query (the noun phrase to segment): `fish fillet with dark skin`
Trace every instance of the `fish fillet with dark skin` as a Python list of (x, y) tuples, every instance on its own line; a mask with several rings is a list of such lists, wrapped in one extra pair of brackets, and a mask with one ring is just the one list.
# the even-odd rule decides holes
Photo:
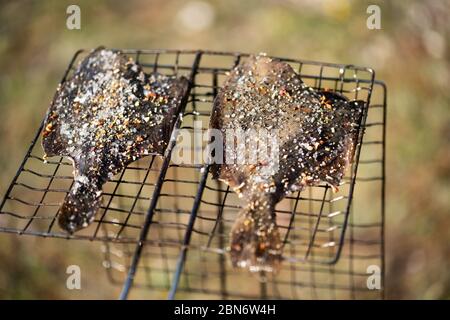
[(141, 66), (120, 52), (99, 48), (90, 53), (86, 58), (81, 61), (74, 73), (59, 86), (45, 120), (42, 143), (46, 156), (66, 156), (72, 160), (74, 167), (74, 182), (60, 209), (59, 223), (62, 228), (71, 233), (88, 226), (93, 220), (101, 204), (102, 186), (128, 164), (149, 154), (163, 154), (168, 143), (174, 118), (188, 87), (188, 80), (154, 73), (148, 74), (144, 73)]
[[(233, 69), (215, 99), (209, 128), (219, 129), (223, 136), (224, 146), (224, 163), (211, 165), (213, 176), (227, 183), (243, 200), (243, 206), (236, 219), (231, 231), (230, 251), (232, 264), (238, 267), (247, 268), (251, 271), (278, 271), (282, 258), (282, 243), (276, 222), (275, 205), (291, 192), (326, 182), (336, 191), (348, 166), (352, 162), (364, 105), (363, 101), (349, 101), (342, 95), (328, 91), (316, 91), (304, 84), (299, 76), (288, 64), (262, 56), (250, 58)], [(227, 143), (228, 139), (227, 134), (234, 131), (248, 132), (249, 129), (259, 132), (269, 132), (276, 133), (276, 147), (272, 146), (267, 136), (254, 133)], [(238, 162), (228, 151), (236, 145), (234, 155), (246, 156), (247, 162)], [(258, 160), (251, 162), (253, 149), (249, 144), (257, 145)], [(276, 157), (271, 155), (270, 150), (278, 152)]]

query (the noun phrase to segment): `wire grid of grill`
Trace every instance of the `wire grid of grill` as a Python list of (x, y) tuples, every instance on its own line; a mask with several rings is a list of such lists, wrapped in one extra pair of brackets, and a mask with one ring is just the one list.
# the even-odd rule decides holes
[[(192, 84), (174, 127), (182, 130), (174, 136), (164, 157), (150, 156), (133, 163), (104, 186), (103, 205), (91, 227), (72, 235), (65, 234), (55, 223), (60, 204), (72, 183), (72, 167), (70, 162), (60, 157), (53, 157), (44, 162), (39, 136), (40, 129), (10, 186), (0, 207), (0, 231), (49, 237), (76, 239), (102, 240), (105, 257), (104, 265), (112, 283), (125, 284), (122, 297), (126, 297), (132, 285), (136, 288), (143, 288), (153, 297), (175, 297), (234, 298), (331, 298), (382, 297), (383, 290), (370, 291), (366, 285), (368, 265), (375, 265), (384, 271), (384, 136), (386, 104), (384, 84), (375, 80), (372, 69), (344, 65), (284, 59), (299, 72), (306, 83), (317, 89), (330, 89), (342, 93), (351, 99), (365, 100), (368, 106), (354, 162), (337, 194), (325, 184), (292, 194), (276, 206), (277, 222), (285, 240), (283, 269), (276, 275), (249, 275), (246, 271), (231, 269), (226, 252), (229, 230), (240, 207), (239, 199), (225, 184), (211, 179), (208, 166), (198, 159), (194, 161), (208, 141), (200, 138), (208, 127), (212, 102), (228, 71), (248, 55), (244, 54), (202, 51), (148, 50), (124, 50), (150, 71), (187, 76)], [(177, 164), (173, 161), (180, 147), (191, 148), (194, 156), (189, 163)], [(80, 51), (73, 58), (62, 81), (74, 70), (75, 63), (84, 53)], [(183, 132), (193, 133), (187, 139)]]

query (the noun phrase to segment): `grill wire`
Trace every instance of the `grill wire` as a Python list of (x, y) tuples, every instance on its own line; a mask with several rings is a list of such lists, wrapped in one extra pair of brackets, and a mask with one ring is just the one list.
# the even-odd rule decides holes
[[(353, 66), (289, 59), (280, 59), (292, 65), (306, 83), (316, 89), (329, 89), (342, 93), (350, 99), (362, 99), (367, 103), (354, 162), (336, 194), (325, 184), (292, 194), (280, 202), (276, 207), (277, 221), (284, 240), (284, 261), (282, 269), (276, 276), (269, 274), (250, 274), (246, 271), (233, 269), (230, 265), (226, 251), (230, 228), (241, 204), (238, 198), (225, 184), (211, 179), (208, 166), (200, 161), (188, 164), (175, 164), (173, 160), (179, 146), (191, 149), (197, 156), (208, 141), (190, 141), (174, 134), (164, 157), (149, 156), (131, 164), (103, 187), (103, 204), (93, 224), (88, 228), (71, 235), (60, 230), (56, 223), (59, 207), (73, 180), (71, 162), (61, 157), (54, 157), (44, 160), (40, 139), (42, 124), (0, 205), (0, 232), (69, 239), (97, 240), (102, 242), (103, 264), (111, 282), (124, 287), (120, 298), (127, 298), (130, 291), (150, 298), (287, 299), (371, 299), (384, 297), (385, 139), (386, 105), (386, 88), (383, 82), (376, 80), (372, 69)], [(191, 87), (174, 127), (184, 132), (206, 133), (208, 126), (213, 99), (229, 71), (248, 54), (206, 51), (155, 50), (120, 50), (139, 62), (147, 72), (155, 71), (166, 74), (183, 75), (190, 79)], [(367, 287), (370, 266), (380, 271), (381, 288), (372, 290)], [(73, 58), (62, 80), (74, 71), (77, 62), (86, 52), (80, 50)]]

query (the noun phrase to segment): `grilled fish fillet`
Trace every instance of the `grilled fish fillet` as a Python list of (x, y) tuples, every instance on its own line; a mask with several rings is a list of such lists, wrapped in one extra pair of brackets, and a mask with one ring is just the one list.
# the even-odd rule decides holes
[[(212, 164), (212, 176), (227, 183), (243, 200), (243, 208), (238, 214), (231, 232), (230, 254), (233, 265), (255, 271), (275, 271), (279, 268), (282, 258), (282, 243), (276, 222), (275, 211), (276, 204), (292, 191), (301, 190), (305, 187), (318, 185), (322, 181), (337, 189), (353, 157), (364, 106), (364, 101), (349, 101), (342, 95), (329, 91), (316, 91), (306, 85), (295, 71), (286, 63), (263, 56), (251, 57), (233, 69), (215, 99), (209, 128), (219, 129), (223, 136), (224, 145), (223, 164)], [(272, 144), (267, 136), (275, 137), (276, 143)], [(254, 161), (255, 146), (257, 146), (257, 161)], [(236, 138), (240, 133), (251, 132), (249, 134)], [(270, 135), (254, 134), (265, 131)], [(239, 157), (244, 157), (246, 161), (238, 161)], [(233, 136), (230, 140), (230, 131)]]
[(71, 77), (59, 86), (46, 116), (43, 133), (42, 143), (46, 156), (66, 156), (72, 160), (74, 167), (74, 182), (60, 209), (59, 223), (62, 228), (71, 233), (88, 226), (93, 220), (101, 204), (102, 186), (128, 164), (149, 154), (163, 154), (169, 140), (174, 118), (188, 87), (188, 80), (182, 77), (177, 78), (154, 73), (148, 74), (144, 73), (142, 67), (131, 59), (119, 52), (98, 48), (81, 61)]

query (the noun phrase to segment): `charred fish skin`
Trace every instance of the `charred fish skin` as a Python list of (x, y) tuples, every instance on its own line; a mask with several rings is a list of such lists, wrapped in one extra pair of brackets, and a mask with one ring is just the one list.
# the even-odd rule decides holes
[(101, 203), (102, 186), (130, 163), (149, 154), (163, 154), (168, 143), (176, 114), (188, 89), (188, 80), (183, 77), (178, 78), (157, 73), (146, 74), (140, 65), (120, 52), (98, 47), (82, 60), (72, 75), (59, 86), (44, 121), (42, 144), (46, 156), (65, 156), (72, 160), (74, 167), (74, 182), (60, 209), (59, 223), (62, 228), (70, 233), (86, 227), (93, 221)]
[[(221, 131), (226, 142), (227, 129), (256, 129), (276, 130), (278, 147), (277, 168), (273, 170), (275, 158), (258, 154), (258, 163), (232, 163), (225, 158), (228, 153), (224, 151), (223, 164), (213, 164), (211, 168), (214, 178), (222, 180), (230, 186), (244, 201), (243, 209), (239, 212), (231, 232), (230, 254), (233, 266), (247, 268), (251, 271), (278, 271), (282, 260), (282, 243), (276, 222), (275, 211), (276, 204), (292, 191), (301, 190), (305, 187), (317, 185), (322, 181), (327, 182), (336, 190), (352, 160), (364, 106), (364, 101), (349, 101), (342, 95), (329, 91), (317, 91), (304, 84), (299, 75), (286, 63), (263, 56), (253, 56), (233, 69), (215, 98), (210, 127)], [(252, 152), (248, 147), (237, 147), (236, 153), (248, 154)], [(258, 146), (266, 147), (259, 137), (253, 136), (249, 140), (257, 140)], [(231, 146), (224, 143), (225, 150)]]

